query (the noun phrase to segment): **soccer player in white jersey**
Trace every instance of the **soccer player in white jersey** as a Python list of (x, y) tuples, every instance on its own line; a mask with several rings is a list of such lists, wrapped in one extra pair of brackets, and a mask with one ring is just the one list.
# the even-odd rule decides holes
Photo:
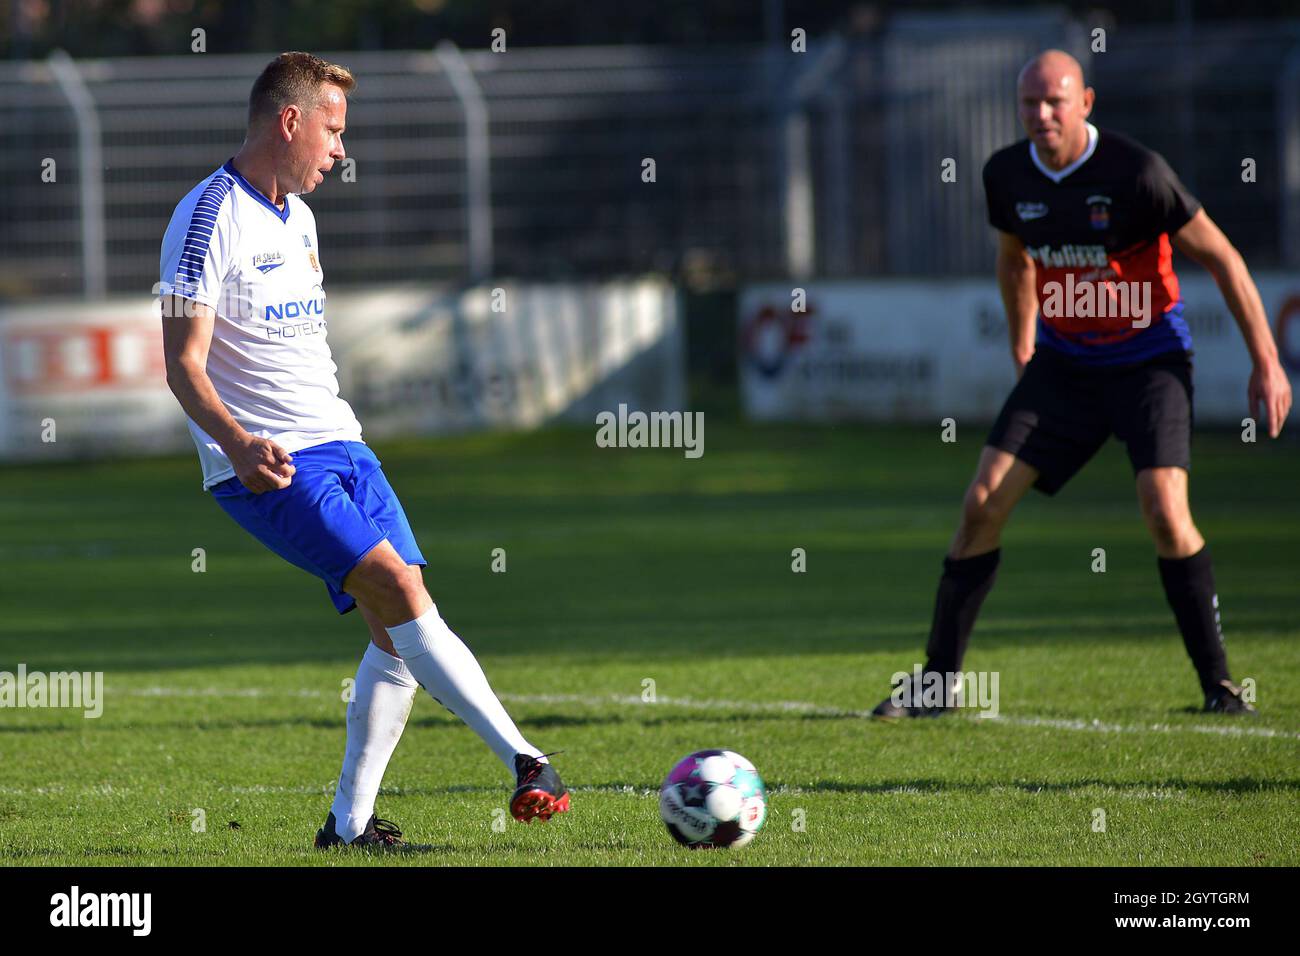
[(323, 269), (313, 214), (303, 199), (345, 155), (343, 144), (348, 94), (356, 83), (347, 69), (305, 52), (277, 56), (256, 80), (250, 94), (248, 133), (237, 154), (196, 186), (177, 206), (162, 243), (160, 287), (168, 384), (184, 410), (203, 466), (203, 486), (229, 515), (273, 552), (324, 580), (334, 607), (341, 614), (359, 608), (372, 637), (358, 669), (347, 717), (347, 744), (335, 799), (315, 846), (401, 846), (401, 831), (373, 811), (381, 779), (407, 718), (418, 685), (471, 727), (516, 776), (511, 815), (528, 822), (569, 810), (569, 796), (545, 754), (525, 740), (489, 686), (473, 654), (445, 624), (423, 584), (421, 554), (406, 517), (339, 388), (326, 336)]

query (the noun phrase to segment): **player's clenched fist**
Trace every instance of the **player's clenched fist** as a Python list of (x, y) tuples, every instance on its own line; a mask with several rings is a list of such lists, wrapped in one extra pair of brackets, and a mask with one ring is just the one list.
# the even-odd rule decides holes
[(296, 470), (289, 453), (273, 441), (265, 438), (252, 437), (245, 443), (226, 451), (240, 481), (249, 491), (259, 494), (288, 487)]
[(1260, 408), (1264, 413), (1264, 418), (1270, 437), (1277, 438), (1292, 407), (1292, 391), (1287, 375), (1275, 358), (1272, 362), (1256, 363), (1248, 384), (1248, 399), (1252, 415), (1258, 419)]

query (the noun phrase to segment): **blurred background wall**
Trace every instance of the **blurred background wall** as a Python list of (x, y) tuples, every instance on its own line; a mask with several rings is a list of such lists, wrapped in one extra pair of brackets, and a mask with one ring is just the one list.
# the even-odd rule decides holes
[[(238, 148), (243, 132), (248, 88), (271, 54), (307, 48), (348, 65), (358, 77), (345, 142), (356, 165), (312, 194), (331, 293), (411, 283), (437, 301), (456, 290), (515, 281), (581, 284), (651, 275), (679, 292), (693, 396), (725, 406), (745, 366), (743, 290), (755, 281), (808, 285), (827, 280), (978, 278), (992, 292), (993, 236), (985, 221), (980, 168), (990, 152), (1019, 138), (1013, 85), (1019, 65), (1038, 49), (1058, 45), (1078, 55), (1098, 96), (1094, 122), (1124, 131), (1162, 153), (1257, 270), (1300, 269), (1300, 12), (1287, 4), (1202, 2), (1100, 3), (1079, 9), (1040, 4), (730, 2), (622, 5), (416, 0), (299, 3), (7, 0), (0, 29), (0, 305), (47, 306), (53, 319), (79, 312), (76, 302), (146, 301), (157, 276), (160, 237), (178, 199)], [(92, 346), (30, 345), (0, 340), (9, 378), (53, 375)], [(969, 321), (997, 325), (996, 304)], [(941, 180), (940, 164), (954, 159), (955, 182)], [(944, 318), (924, 314), (938, 340)]]

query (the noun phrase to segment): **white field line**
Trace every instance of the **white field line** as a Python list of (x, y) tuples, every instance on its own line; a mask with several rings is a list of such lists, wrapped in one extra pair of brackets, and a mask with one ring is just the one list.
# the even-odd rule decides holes
[[(637, 695), (610, 695), (606, 697), (587, 697), (576, 695), (502, 695), (501, 700), (523, 703), (625, 704), (647, 706), (673, 705), (689, 709), (741, 711), (758, 714), (771, 713), (805, 713), (810, 715), (843, 718), (870, 718), (870, 711), (842, 709), (798, 701), (752, 702), (668, 697), (660, 695), (653, 704), (646, 703)], [(994, 718), (976, 718), (982, 723), (1044, 727), (1056, 729), (1108, 733), (1173, 733), (1184, 732), (1271, 738), (1300, 739), (1300, 732), (1253, 727), (1202, 725), (1173, 725), (1156, 723), (1140, 725), (1107, 724), (1095, 719), (1091, 721), (1026, 716), (1000, 715)]]
[(227, 697), (250, 698), (283, 697), (322, 697), (327, 696), (326, 692), (314, 689), (295, 689), (250, 687), (236, 688), (214, 687), (191, 688), (181, 687), (150, 686), (142, 688), (132, 688), (124, 692), (126, 696), (137, 697)]
[[(800, 701), (777, 701), (765, 702), (704, 699), (658, 695), (653, 703), (645, 702), (640, 695), (612, 695), (512, 694), (500, 694), (500, 699), (505, 703), (604, 705), (655, 707), (665, 706), (704, 711), (717, 710), (748, 713), (757, 715), (795, 713), (834, 718), (869, 718), (870, 711), (838, 708)], [(992, 725), (1038, 727), (1060, 730), (1115, 734), (1172, 734), (1187, 733), (1237, 737), (1300, 740), (1300, 732), (1248, 726), (1215, 724), (1174, 725), (1159, 723), (1124, 725), (1093, 720), (1052, 718), (1027, 715), (1000, 715), (994, 718), (975, 718), (972, 712), (971, 719)], [(339, 693), (312, 689), (246, 688), (193, 688), (153, 686), (126, 690), (127, 696), (150, 697), (338, 697)]]

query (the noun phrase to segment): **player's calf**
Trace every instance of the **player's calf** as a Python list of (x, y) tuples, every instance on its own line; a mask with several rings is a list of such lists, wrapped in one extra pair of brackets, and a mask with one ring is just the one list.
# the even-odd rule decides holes
[(976, 474), (966, 491), (963, 500), (961, 521), (949, 551), (950, 557), (963, 558), (989, 552), (999, 547), (1001, 533), (1018, 503), (1037, 477), (1038, 472), (1006, 451), (986, 445), (982, 451)]

